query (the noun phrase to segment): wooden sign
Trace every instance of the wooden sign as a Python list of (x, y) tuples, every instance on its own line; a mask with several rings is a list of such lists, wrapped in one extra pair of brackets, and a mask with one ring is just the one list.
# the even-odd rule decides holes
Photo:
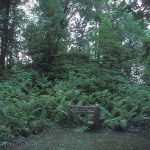
[(86, 114), (84, 115), (89, 114), (93, 114), (94, 115), (94, 119), (93, 123), (96, 128), (98, 126), (99, 118), (99, 106), (93, 106), (95, 105), (88, 106), (74, 105), (69, 105), (68, 108), (68, 123), (70, 127), (70, 125), (71, 117), (75, 115), (79, 115)]

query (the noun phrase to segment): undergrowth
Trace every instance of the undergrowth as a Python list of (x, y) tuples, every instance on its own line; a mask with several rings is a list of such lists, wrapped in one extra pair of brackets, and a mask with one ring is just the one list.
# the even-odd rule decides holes
[[(98, 70), (95, 64), (90, 63), (79, 67), (72, 67), (68, 73), (66, 79), (62, 80), (58, 79), (52, 82), (48, 80), (50, 76), (41, 75), (36, 71), (32, 70), (28, 70), (13, 68), (10, 73), (7, 73), (7, 79), (5, 75), (5, 80), (0, 81), (0, 144), (5, 145), (13, 139), (18, 136), (27, 136), (31, 134), (36, 134), (41, 131), (46, 127), (50, 127), (52, 122), (54, 122), (62, 124), (66, 124), (67, 114), (67, 104), (90, 105), (99, 104), (100, 110), (100, 118), (101, 126), (119, 130), (125, 130), (133, 126), (136, 127), (150, 127), (150, 90), (146, 87), (142, 85), (137, 84), (137, 85), (131, 83), (126, 79), (122, 76), (114, 72), (110, 72), (110, 73), (106, 70), (101, 68)], [(88, 120), (88, 116), (86, 119)]]

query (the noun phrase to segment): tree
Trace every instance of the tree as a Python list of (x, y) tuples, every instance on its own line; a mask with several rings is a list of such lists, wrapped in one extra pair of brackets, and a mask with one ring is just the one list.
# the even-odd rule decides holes
[(145, 19), (149, 21), (148, 22), (150, 21), (150, 1), (148, 0), (143, 0), (139, 2), (138, 0), (134, 0), (132, 1), (128, 4), (127, 5), (125, 9), (129, 11), (130, 12), (132, 12), (136, 19), (140, 19), (145, 20)]
[[(26, 2), (27, 0), (22, 1), (20, 0), (13, 1), (9, 0), (1, 0), (0, 3), (1, 4), (0, 11), (1, 12), (0, 17), (0, 24), (1, 22), (0, 31), (0, 41), (1, 45), (0, 50), (1, 50), (0, 57), (0, 71), (1, 73), (5, 70), (6, 64), (8, 62), (9, 66), (11, 64), (12, 60), (12, 56), (14, 55), (12, 50), (17, 48), (14, 46), (19, 44), (13, 42), (17, 42), (18, 30), (20, 22), (21, 19), (22, 21), (22, 11), (17, 7), (20, 5)], [(5, 61), (7, 60), (7, 62)]]
[(1, 11), (3, 11), (4, 15), (2, 19), (2, 24), (3, 22), (2, 29), (3, 30), (1, 34), (2, 34), (1, 37), (1, 48), (0, 63), (0, 72), (4, 71), (5, 67), (5, 58), (8, 47), (8, 37), (9, 39), (8, 35), (9, 36), (8, 32), (9, 28), (9, 17), (11, 2), (10, 0), (5, 0), (7, 1), (2, 1), (0, 2), (2, 5), (3, 6)]
[(144, 65), (143, 74), (143, 78), (142, 78), (144, 82), (147, 86), (150, 86), (150, 68), (149, 70), (150, 66), (150, 34), (148, 31), (148, 36), (146, 40), (144, 42), (144, 46), (142, 58), (142, 62)]
[(32, 21), (28, 23), (26, 30), (24, 35), (27, 42), (26, 45), (29, 52), (28, 53), (31, 57), (33, 61), (33, 65), (37, 68), (41, 69), (44, 71), (48, 71), (51, 64), (54, 60), (55, 56), (60, 52), (66, 51), (66, 46), (68, 45), (64, 44), (67, 42), (67, 29), (66, 14), (67, 4), (62, 5), (59, 1), (53, 0), (46, 1), (40, 0), (39, 1), (39, 6), (36, 7), (35, 10), (36, 13), (40, 15), (37, 17), (39, 17), (37, 22)]

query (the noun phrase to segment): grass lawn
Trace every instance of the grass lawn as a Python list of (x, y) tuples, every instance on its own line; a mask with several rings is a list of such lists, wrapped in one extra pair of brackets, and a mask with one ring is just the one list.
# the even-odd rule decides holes
[(105, 130), (105, 131), (92, 132), (78, 133), (75, 132), (69, 129), (55, 128), (53, 128), (40, 134), (26, 139), (22, 142), (19, 144), (14, 144), (7, 150), (150, 150), (150, 140), (142, 135), (141, 136), (136, 134), (128, 133), (122, 133)]

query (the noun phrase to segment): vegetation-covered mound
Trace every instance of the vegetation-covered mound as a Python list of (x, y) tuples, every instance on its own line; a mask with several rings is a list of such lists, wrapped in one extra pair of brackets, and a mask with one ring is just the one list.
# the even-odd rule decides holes
[[(0, 0), (0, 144), (4, 145), (15, 137), (20, 135), (27, 136), (33, 133), (37, 133), (43, 129), (50, 126), (53, 121), (65, 126), (67, 115), (67, 104), (90, 105), (99, 104), (100, 110), (100, 121), (101, 127), (107, 127), (119, 130), (126, 130), (132, 128), (150, 128), (150, 122), (150, 31), (149, 26), (150, 20), (150, 5), (149, 0), (118, 0), (25, 0)], [(81, 117), (73, 124), (84, 122), (93, 117), (88, 116), (86, 117)]]
[[(45, 128), (50, 126), (53, 121), (61, 124), (61, 125), (66, 123), (67, 113), (67, 104), (90, 105), (99, 104), (100, 110), (100, 114), (101, 126), (116, 129), (127, 129), (131, 127), (150, 127), (150, 121), (149, 114), (150, 106), (149, 102), (150, 96), (150, 91), (146, 86), (134, 85), (116, 71), (107, 70), (97, 63), (82, 56), (83, 57), (77, 57), (78, 63), (74, 64), (74, 61), (67, 58), (66, 60), (61, 62), (61, 66), (59, 64), (53, 68), (53, 73), (60, 77), (52, 82), (49, 78), (51, 79), (52, 73), (46, 76), (30, 69), (21, 69), (14, 67), (12, 68), (11, 72), (5, 74), (5, 79), (2, 80), (0, 86), (0, 139), (4, 145), (8, 141), (19, 135), (27, 136), (32, 133), (36, 134), (37, 133)], [(66, 70), (62, 76), (54, 71), (61, 68)]]

